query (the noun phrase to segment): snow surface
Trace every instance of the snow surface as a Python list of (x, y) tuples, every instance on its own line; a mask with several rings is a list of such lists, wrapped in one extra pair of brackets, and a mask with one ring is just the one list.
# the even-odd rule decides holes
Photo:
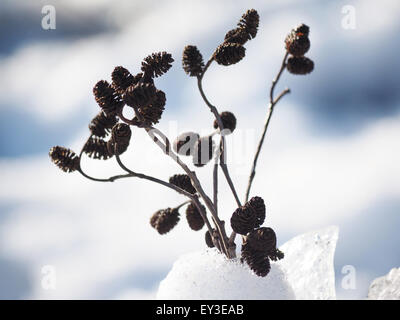
[(294, 293), (286, 279), (284, 273), (278, 264), (271, 264), (271, 270), (268, 276), (264, 278), (260, 278), (253, 273), (246, 264), (240, 263), (239, 259), (231, 261), (221, 254), (215, 249), (209, 249), (185, 255), (175, 262), (172, 269), (165, 279), (161, 282), (157, 295), (157, 299), (228, 299), (236, 300), (253, 299), (295, 299)]
[(229, 299), (236, 300), (257, 299), (261, 300), (276, 299), (336, 299), (333, 260), (334, 253), (338, 236), (338, 227), (329, 227), (316, 232), (309, 233), (295, 237), (286, 243), (280, 248), (285, 254), (285, 258), (277, 263), (271, 262), (271, 270), (267, 277), (261, 278), (255, 275), (246, 264), (241, 264), (239, 260), (228, 260), (215, 249), (210, 249), (185, 255), (176, 261), (168, 275), (160, 284), (156, 299)]
[(400, 268), (393, 268), (387, 275), (378, 278), (373, 281), (370, 286), (368, 295), (368, 299), (377, 300), (400, 300)]

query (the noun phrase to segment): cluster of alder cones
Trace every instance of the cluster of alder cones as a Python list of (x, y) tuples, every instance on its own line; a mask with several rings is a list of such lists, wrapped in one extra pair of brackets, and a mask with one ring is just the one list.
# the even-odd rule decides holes
[[(87, 178), (97, 181), (113, 181), (122, 176), (115, 176), (108, 179), (99, 179), (88, 176), (81, 168), (80, 161), (83, 153), (94, 159), (107, 160), (115, 156), (120, 166), (126, 171), (119, 158), (128, 148), (132, 134), (131, 127), (143, 128), (147, 131), (154, 128), (161, 118), (166, 102), (166, 94), (155, 86), (154, 80), (168, 71), (174, 61), (170, 53), (163, 52), (151, 54), (143, 60), (140, 72), (135, 75), (122, 66), (116, 66), (111, 75), (112, 83), (102, 80), (97, 82), (93, 89), (94, 98), (101, 110), (92, 120), (89, 125), (90, 135), (79, 155), (67, 148), (56, 146), (50, 149), (50, 158), (59, 168), (66, 172), (78, 171)], [(246, 262), (258, 276), (266, 276), (270, 269), (270, 260), (276, 261), (283, 258), (284, 254), (278, 250), (275, 232), (270, 228), (261, 226), (265, 222), (266, 210), (264, 201), (261, 197), (255, 196), (234, 211), (230, 220), (233, 233), (241, 235), (243, 239), (241, 261)], [(205, 65), (202, 56), (196, 46), (189, 45), (184, 48), (182, 59), (183, 70), (191, 77), (197, 77), (199, 83), (212, 60), (225, 67), (241, 61), (245, 55), (245, 43), (256, 37), (259, 23), (259, 16), (256, 10), (250, 9), (243, 15), (235, 28), (227, 32), (223, 42), (217, 47), (209, 61)], [(186, 217), (189, 227), (195, 231), (201, 230), (208, 221), (202, 213), (206, 213), (206, 207), (197, 200), (204, 197), (193, 182), (193, 176), (189, 176), (190, 172), (185, 171), (189, 174), (176, 174), (169, 178), (168, 184), (175, 186), (191, 199), (176, 207), (159, 210), (152, 215), (149, 224), (161, 234), (166, 234), (176, 226), (180, 219), (179, 209), (186, 205)], [(219, 130), (202, 137), (194, 132), (183, 132), (172, 142), (172, 149), (180, 156), (191, 157), (194, 167), (203, 167), (214, 157), (216, 150), (213, 138), (217, 133), (221, 136), (232, 133), (236, 127), (237, 120), (233, 113), (224, 110), (214, 122), (212, 127)], [(303, 24), (292, 30), (285, 40), (286, 52), (284, 65), (291, 74), (308, 74), (314, 69), (314, 63), (303, 55), (310, 49), (309, 28)], [(205, 241), (208, 247), (216, 247), (223, 253), (221, 238), (221, 224), (208, 229), (205, 234)], [(133, 108), (135, 116), (131, 119), (125, 118), (122, 110), (126, 107)], [(166, 154), (170, 151), (169, 139), (166, 144)], [(143, 177), (128, 170), (132, 177), (138, 176)], [(152, 181), (161, 180), (150, 177)]]

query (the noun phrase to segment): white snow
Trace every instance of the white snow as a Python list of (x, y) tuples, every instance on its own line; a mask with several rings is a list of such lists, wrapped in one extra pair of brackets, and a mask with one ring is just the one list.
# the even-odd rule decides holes
[(307, 233), (296, 237), (284, 244), (281, 249), (285, 254), (285, 258), (279, 262), (271, 263), (271, 271), (264, 279), (255, 275), (246, 264), (241, 264), (239, 260), (228, 260), (214, 249), (192, 253), (183, 256), (175, 262), (171, 270), (167, 276), (160, 284), (156, 299), (230, 299), (234, 300), (257, 299), (335, 299), (335, 280), (333, 264), (333, 258), (338, 236), (338, 227), (329, 227), (316, 232)]
[(272, 264), (270, 273), (264, 278), (260, 278), (253, 273), (246, 264), (241, 264), (239, 260), (230, 261), (227, 259), (215, 249), (209, 249), (185, 255), (175, 262), (170, 272), (165, 279), (161, 282), (157, 295), (157, 299), (230, 299), (234, 300), (257, 299), (294, 299), (294, 293), (286, 279), (283, 272), (278, 264)]
[(334, 264), (334, 256), (339, 230), (335, 225), (315, 232), (311, 232), (295, 237), (280, 247), (286, 257), (279, 262), (285, 271), (288, 280), (292, 286), (297, 299), (336, 299)]
[(378, 278), (373, 281), (369, 289), (368, 295), (368, 299), (377, 300), (400, 300), (400, 268), (393, 268), (387, 275)]

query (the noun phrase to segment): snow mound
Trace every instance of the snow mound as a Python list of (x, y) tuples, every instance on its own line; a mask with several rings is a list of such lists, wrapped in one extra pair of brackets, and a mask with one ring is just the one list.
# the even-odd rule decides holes
[(297, 299), (301, 300), (312, 299), (331, 300), (336, 299), (334, 264), (334, 254), (338, 237), (339, 229), (335, 226), (331, 226), (315, 232), (312, 232), (297, 236), (290, 240), (280, 247), (280, 250), (284, 252), (285, 256), (279, 263), (286, 274), (286, 276), (294, 291)]
[(294, 293), (286, 279), (285, 275), (280, 266), (276, 263), (271, 263), (271, 270), (267, 277), (261, 278), (255, 275), (246, 264), (242, 264), (238, 259), (233, 260), (229, 260), (215, 249), (209, 249), (185, 255), (175, 262), (171, 270), (167, 276), (160, 284), (156, 299), (193, 299), (191, 300), (214, 299), (242, 300), (251, 299), (257, 300), (266, 299), (295, 299)]
[(239, 260), (229, 260), (215, 249), (188, 254), (177, 260), (168, 275), (160, 284), (156, 299), (227, 299), (235, 300), (258, 299), (262, 300), (275, 299), (336, 299), (334, 265), (334, 254), (338, 237), (338, 228), (334, 226), (317, 231), (304, 234), (292, 239), (279, 248), (285, 253), (285, 258), (277, 262), (271, 262), (271, 272), (264, 278), (256, 276), (246, 264), (242, 264)]
[(400, 300), (400, 268), (393, 268), (386, 276), (380, 277), (374, 280), (371, 284), (368, 294), (368, 299), (379, 300)]

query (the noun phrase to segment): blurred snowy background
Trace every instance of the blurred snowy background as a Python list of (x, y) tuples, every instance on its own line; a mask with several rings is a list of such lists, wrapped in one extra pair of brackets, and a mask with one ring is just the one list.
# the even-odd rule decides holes
[[(187, 76), (181, 68), (181, 54), (185, 44), (197, 45), (206, 60), (247, 8), (257, 8), (261, 18), (258, 36), (246, 45), (246, 59), (231, 67), (212, 66), (205, 77), (204, 88), (210, 99), (221, 111), (230, 110), (238, 117), (238, 129), (229, 139), (229, 165), (238, 190), (243, 196), (256, 143), (261, 131), (266, 111), (268, 90), (284, 54), (284, 38), (291, 28), (302, 22), (310, 26), (311, 51), (307, 55), (316, 62), (315, 72), (306, 77), (283, 74), (276, 92), (288, 85), (293, 91), (277, 106), (260, 160), (252, 193), (263, 197), (267, 205), (267, 224), (277, 231), (279, 245), (298, 234), (334, 224), (341, 228), (335, 259), (338, 298), (364, 298), (371, 280), (400, 265), (399, 232), (400, 214), (400, 64), (398, 60), (400, 24), (400, 2), (395, 0), (321, 1), (314, 0), (226, 1), (114, 1), (109, 0), (30, 1), (2, 0), (0, 4), (0, 242), (0, 298), (153, 298), (158, 285), (180, 254), (204, 248), (203, 232), (190, 232), (184, 217), (175, 230), (161, 238), (148, 224), (149, 216), (158, 209), (179, 204), (184, 198), (167, 189), (144, 181), (130, 179), (109, 184), (101, 184), (86, 180), (77, 173), (65, 175), (51, 163), (47, 154), (52, 145), (65, 145), (78, 152), (88, 134), (87, 124), (99, 109), (92, 96), (92, 87), (100, 79), (109, 79), (114, 66), (123, 65), (134, 73), (138, 72), (141, 59), (155, 51), (170, 51), (175, 59), (174, 67), (155, 84), (167, 93), (167, 107), (159, 127), (172, 138), (179, 132), (192, 129), (205, 133), (210, 130), (213, 118), (202, 102), (194, 79)], [(131, 168), (165, 179), (181, 171), (141, 132), (134, 130), (130, 149), (122, 158)], [(93, 175), (104, 177), (119, 172), (113, 161), (103, 162), (85, 160), (82, 165)], [(221, 177), (221, 214), (227, 220), (235, 206), (234, 199)], [(56, 30), (42, 30), (43, 5), (53, 5), (56, 10)], [(352, 264), (356, 271), (356, 289), (344, 290), (340, 284), (343, 278), (342, 267)], [(342, 7), (347, 5), (354, 6), (356, 15), (356, 29), (344, 29)], [(199, 170), (199, 177), (210, 191), (211, 165)], [(48, 269), (55, 271), (56, 286), (53, 290), (45, 285)]]

